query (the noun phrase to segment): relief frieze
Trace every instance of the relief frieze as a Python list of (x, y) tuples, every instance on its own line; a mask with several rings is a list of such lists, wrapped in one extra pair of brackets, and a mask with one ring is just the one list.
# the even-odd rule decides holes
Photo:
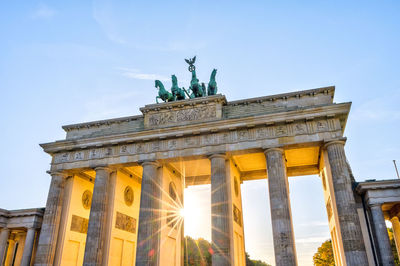
[(188, 137), (184, 138), (184, 148), (194, 147), (199, 145), (200, 141), (199, 142), (199, 137), (197, 136), (193, 136), (195, 137)]
[(245, 129), (243, 130), (239, 130), (237, 134), (239, 142), (240, 141), (244, 141), (249, 139), (249, 130)]
[(216, 137), (216, 135), (214, 134), (208, 134), (203, 136), (202, 137), (202, 145), (212, 145), (216, 143), (217, 142)]
[(326, 130), (328, 129), (328, 125), (326, 120), (320, 120), (316, 122), (316, 128), (317, 132), (327, 131)]
[(122, 213), (118, 212), (116, 212), (116, 217), (115, 228), (132, 233), (136, 233), (136, 219), (132, 217)]
[(221, 133), (217, 135), (218, 137), (218, 138), (217, 142), (220, 143), (229, 143), (230, 141), (230, 136), (231, 132), (224, 132), (222, 133)]
[(303, 134), (307, 133), (307, 129), (305, 124), (303, 123), (298, 123), (294, 125), (294, 133), (297, 134)]
[(287, 134), (287, 125), (279, 125), (275, 127), (275, 136), (279, 137), (282, 136), (286, 136)]
[(128, 146), (126, 145), (122, 145), (120, 148), (120, 154), (127, 154), (128, 152)]
[(163, 112), (151, 114), (148, 114), (148, 120), (149, 126), (160, 126), (164, 125), (180, 123), (180, 122), (197, 121), (207, 120), (208, 119), (217, 117), (216, 106), (208, 105), (209, 106), (204, 106), (185, 109), (177, 110), (171, 110), (167, 112)]
[[(58, 164), (77, 161), (102, 159), (108, 157), (136, 155), (150, 153), (179, 150), (189, 148), (197, 148), (214, 145), (220, 145), (246, 141), (263, 140), (289, 136), (319, 133), (340, 130), (337, 125), (332, 122), (328, 123), (328, 120), (311, 120), (303, 122), (297, 122), (285, 124), (267, 125), (260, 127), (233, 129), (226, 131), (216, 133), (212, 132), (204, 133), (197, 135), (183, 136), (179, 136), (169, 139), (143, 140), (139, 142), (130, 144), (122, 144), (118, 146), (99, 148), (92, 148), (87, 150), (83, 150), (59, 153), (54, 155), (53, 163)], [(334, 130), (330, 129), (331, 126), (335, 126)]]
[(242, 216), (241, 211), (237, 208), (235, 204), (233, 204), (233, 213), (234, 221), (240, 226), (242, 226)]
[(79, 160), (83, 160), (84, 158), (84, 153), (83, 151), (79, 151), (77, 152), (76, 152), (74, 156), (74, 160), (77, 160), (75, 161)]
[(269, 133), (267, 128), (258, 128), (256, 131), (256, 137), (257, 139), (261, 139), (265, 138), (269, 136)]
[(70, 229), (72, 231), (85, 234), (87, 233), (88, 225), (88, 221), (90, 221), (86, 218), (75, 215), (72, 215), (72, 217)]

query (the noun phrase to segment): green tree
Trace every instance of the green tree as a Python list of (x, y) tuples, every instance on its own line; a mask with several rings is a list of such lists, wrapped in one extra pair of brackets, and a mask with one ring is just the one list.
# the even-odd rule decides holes
[(250, 258), (249, 254), (246, 252), (245, 251), (246, 265), (247, 266), (254, 266), (254, 263), (253, 262)]
[(184, 265), (206, 266), (211, 265), (211, 251), (212, 253), (211, 245), (208, 241), (202, 238), (200, 238), (196, 240), (188, 236), (185, 237), (184, 250)]
[[(212, 259), (211, 259), (213, 251), (211, 245), (211, 243), (204, 239), (200, 238), (196, 240), (189, 236), (186, 236), (184, 246), (184, 265), (207, 266), (212, 266)], [(251, 260), (247, 252), (246, 253), (246, 266), (272, 266), (266, 263), (259, 260)]]
[(390, 240), (392, 251), (394, 257), (394, 261), (396, 266), (400, 266), (400, 263), (396, 247), (395, 240), (393, 235), (393, 231), (392, 228), (387, 228)]
[(317, 252), (314, 254), (313, 259), (314, 265), (319, 266), (333, 266), (335, 265), (332, 244), (331, 240), (327, 240), (319, 247)]
[(245, 253), (246, 259), (246, 266), (271, 266), (271, 265), (260, 260), (251, 260), (249, 255), (246, 251)]

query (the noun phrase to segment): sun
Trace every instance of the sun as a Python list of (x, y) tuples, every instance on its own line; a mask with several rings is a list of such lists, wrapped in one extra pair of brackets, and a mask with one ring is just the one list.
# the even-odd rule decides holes
[(180, 217), (184, 219), (186, 214), (185, 209), (186, 208), (183, 208), (179, 209), (178, 213)]

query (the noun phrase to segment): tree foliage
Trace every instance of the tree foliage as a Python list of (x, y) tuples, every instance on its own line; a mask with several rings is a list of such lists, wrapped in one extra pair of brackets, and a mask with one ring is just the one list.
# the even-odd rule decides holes
[[(196, 240), (189, 236), (186, 236), (184, 246), (184, 265), (207, 266), (211, 266), (212, 262), (211, 258), (213, 251), (211, 247), (211, 243), (204, 239), (200, 238)], [(266, 263), (259, 260), (251, 260), (249, 256), (246, 251), (246, 266), (271, 266)]]
[(335, 265), (332, 244), (331, 240), (327, 240), (319, 247), (317, 252), (314, 254), (313, 259), (314, 265), (319, 266), (333, 266)]
[[(313, 257), (314, 265), (319, 266), (326, 265), (330, 266), (331, 265), (335, 265), (332, 244), (331, 240), (327, 240), (319, 247), (317, 253), (315, 253)], [(394, 261), (396, 266), (400, 266), (400, 262), (396, 247), (395, 241), (392, 228), (388, 228), (388, 233), (391, 245), (392, 252), (394, 257)]]
[(271, 265), (260, 260), (251, 260), (249, 255), (246, 251), (245, 253), (246, 257), (246, 266), (271, 266)]
[(391, 247), (394, 258), (394, 261), (396, 266), (400, 266), (400, 263), (396, 247), (395, 238), (394, 240), (393, 232), (392, 228), (387, 228), (390, 240)]
[(184, 250), (184, 265), (206, 266), (211, 265), (211, 252), (212, 254), (211, 244), (206, 240), (202, 238), (200, 238), (196, 240), (188, 236), (185, 237)]

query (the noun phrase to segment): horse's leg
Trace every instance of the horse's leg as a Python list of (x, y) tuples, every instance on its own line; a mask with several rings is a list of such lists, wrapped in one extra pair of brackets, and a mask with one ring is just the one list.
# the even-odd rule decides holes
[(191, 98), (190, 95), (187, 90), (183, 87), (182, 88), (184, 92), (185, 92), (189, 99)]
[(158, 98), (161, 98), (158, 96), (156, 96), (156, 102), (158, 105), (159, 101), (158, 103)]

